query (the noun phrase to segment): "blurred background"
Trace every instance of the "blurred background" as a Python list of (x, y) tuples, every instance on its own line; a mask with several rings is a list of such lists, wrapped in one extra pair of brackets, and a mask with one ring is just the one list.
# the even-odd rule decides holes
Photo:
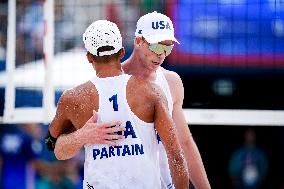
[[(218, 114), (222, 118), (233, 119), (235, 123), (225, 122), (217, 122), (212, 124), (215, 114), (199, 114), (204, 121), (194, 122), (195, 114), (186, 114), (190, 129), (201, 154), (212, 188), (225, 189), (239, 188), (244, 189), (284, 189), (284, 89), (284, 1), (280, 0), (130, 0), (58, 0), (54, 1), (34, 0), (0, 0), (0, 114), (1, 118), (0, 133), (0, 189), (18, 189), (47, 189), (52, 188), (65, 189), (82, 188), (82, 181), (84, 156), (83, 151), (70, 161), (57, 161), (53, 154), (45, 148), (43, 139), (46, 134), (49, 119), (44, 117), (45, 110), (37, 112), (49, 102), (55, 107), (58, 99), (63, 90), (85, 81), (94, 74), (87, 62), (82, 40), (82, 34), (87, 26), (95, 20), (107, 19), (118, 24), (123, 36), (123, 44), (126, 49), (125, 60), (132, 51), (136, 23), (139, 17), (149, 12), (156, 11), (166, 14), (173, 20), (176, 36), (181, 44), (175, 45), (174, 50), (162, 66), (178, 73), (182, 78), (185, 90), (184, 110), (210, 110), (219, 112), (236, 111), (241, 113), (234, 117), (226, 117), (227, 114)], [(47, 101), (45, 96), (50, 86), (47, 81), (52, 81), (52, 92)], [(51, 46), (45, 46), (47, 42), (45, 38), (52, 30)], [(8, 19), (15, 20), (14, 29), (9, 28)], [(53, 66), (51, 72), (47, 72), (48, 58)], [(52, 10), (44, 7), (51, 2)], [(15, 9), (11, 8), (11, 2), (15, 2)], [(247, 117), (251, 111), (253, 111), (253, 117)], [(51, 27), (46, 23), (51, 18)], [(262, 121), (264, 117), (271, 121)], [(52, 46), (51, 51), (45, 50)], [(6, 119), (4, 113), (9, 114)]]

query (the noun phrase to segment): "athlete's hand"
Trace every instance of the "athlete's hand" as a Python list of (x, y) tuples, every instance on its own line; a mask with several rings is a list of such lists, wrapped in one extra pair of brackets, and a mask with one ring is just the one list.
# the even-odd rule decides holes
[(97, 123), (98, 116), (96, 112), (97, 111), (93, 111), (93, 115), (85, 124), (82, 128), (78, 130), (78, 134), (81, 141), (82, 139), (85, 144), (107, 144), (115, 146), (119, 145), (113, 141), (124, 139), (125, 137), (121, 135), (118, 135), (117, 132), (120, 132), (125, 130), (125, 128), (121, 127), (121, 122), (119, 121), (115, 121), (104, 123)]

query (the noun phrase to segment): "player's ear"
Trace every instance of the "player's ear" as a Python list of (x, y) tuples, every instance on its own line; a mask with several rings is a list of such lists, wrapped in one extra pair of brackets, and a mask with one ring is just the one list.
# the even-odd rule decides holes
[(93, 63), (93, 58), (92, 57), (93, 55), (91, 53), (87, 52), (86, 56), (88, 60), (89, 63)]
[(120, 61), (124, 56), (125, 54), (125, 48), (123, 46), (122, 48), (119, 52), (119, 57)]
[(134, 42), (134, 46), (136, 47), (140, 47), (143, 42), (142, 37), (135, 37)]

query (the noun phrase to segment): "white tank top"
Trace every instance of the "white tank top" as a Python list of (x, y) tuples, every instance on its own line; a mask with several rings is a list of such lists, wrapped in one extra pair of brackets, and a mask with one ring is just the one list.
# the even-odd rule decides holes
[[(161, 188), (164, 189), (174, 189), (174, 187), (172, 179), (170, 172), (167, 155), (164, 147), (162, 143), (159, 139), (159, 137), (158, 136), (159, 152), (159, 162), (160, 166), (161, 182)], [(158, 68), (156, 72), (156, 79), (155, 83), (160, 86), (163, 91), (164, 92), (167, 99), (169, 112), (172, 117), (173, 106), (173, 102), (169, 86), (167, 81), (163, 73), (161, 68)]]
[(161, 188), (158, 156), (157, 152), (158, 148), (156, 136), (154, 127), (154, 123), (147, 123), (138, 118), (131, 110), (126, 99), (126, 88), (130, 75), (122, 74), (124, 75), (106, 78), (102, 78), (94, 77), (91, 81), (95, 86), (99, 95), (99, 99), (98, 122), (103, 122), (103, 123), (115, 120), (119, 120), (122, 122), (122, 126), (126, 128), (126, 131), (119, 133), (125, 136), (126, 138), (118, 142), (119, 146), (100, 145), (86, 144), (85, 149), (84, 178), (84, 189), (157, 189)]

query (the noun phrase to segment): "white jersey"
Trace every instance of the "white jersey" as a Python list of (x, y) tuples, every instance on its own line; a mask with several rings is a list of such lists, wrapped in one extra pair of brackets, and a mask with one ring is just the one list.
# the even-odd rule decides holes
[(102, 78), (94, 77), (91, 81), (95, 86), (99, 95), (99, 99), (98, 122), (108, 122), (116, 120), (120, 120), (122, 122), (122, 126), (126, 128), (126, 131), (118, 133), (125, 136), (125, 139), (118, 141), (119, 146), (85, 144), (85, 150), (84, 177), (84, 189), (128, 189), (132, 188), (139, 189), (161, 189), (158, 154), (157, 153), (158, 148), (155, 130), (154, 127), (154, 123), (147, 123), (138, 118), (131, 110), (127, 102), (126, 95), (126, 88), (130, 75), (123, 74), (118, 76), (106, 78)]
[[(160, 167), (161, 181), (161, 185), (162, 189), (174, 189), (174, 187), (172, 179), (170, 172), (167, 155), (164, 147), (161, 141), (160, 140), (158, 141), (159, 145), (159, 161)], [(167, 99), (169, 112), (172, 117), (173, 106), (173, 102), (169, 86), (167, 81), (163, 73), (161, 68), (158, 68), (156, 72), (156, 79), (155, 83), (160, 86), (163, 91), (164, 92)]]

